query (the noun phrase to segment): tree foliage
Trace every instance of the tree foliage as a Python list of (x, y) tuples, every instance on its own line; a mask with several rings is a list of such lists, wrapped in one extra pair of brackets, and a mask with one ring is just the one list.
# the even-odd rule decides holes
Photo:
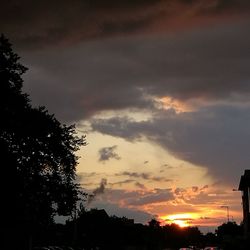
[(226, 223), (224, 223), (218, 227), (216, 231), (217, 235), (219, 238), (228, 237), (233, 237), (241, 235), (243, 235), (243, 227), (240, 225), (236, 224), (236, 222), (230, 221)]
[(76, 167), (78, 158), (75, 154), (79, 147), (85, 144), (85, 138), (77, 136), (74, 125), (69, 126), (62, 124), (43, 107), (36, 108), (32, 106), (28, 95), (22, 92), (23, 83), (22, 76), (27, 69), (20, 62), (19, 56), (13, 52), (12, 47), (8, 40), (2, 35), (0, 38), (0, 110), (2, 118), (0, 125), (0, 149), (2, 153), (2, 162), (16, 174), (16, 186), (17, 193), (16, 198), (18, 213), (18, 219), (20, 223), (24, 222), (46, 224), (50, 223), (56, 213), (62, 215), (69, 215), (76, 203), (79, 190), (79, 186), (75, 183)]

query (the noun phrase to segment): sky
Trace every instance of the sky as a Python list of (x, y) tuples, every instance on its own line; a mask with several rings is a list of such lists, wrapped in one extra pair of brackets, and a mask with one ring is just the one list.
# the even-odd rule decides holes
[(77, 153), (80, 157), (77, 169), (77, 179), (85, 191), (92, 194), (85, 204), (87, 208), (103, 208), (111, 215), (124, 216), (135, 219), (135, 222), (146, 223), (154, 217), (163, 223), (177, 223), (182, 226), (191, 225), (209, 230), (227, 221), (227, 211), (229, 211), (229, 219), (240, 223), (242, 219), (241, 202), (241, 194), (237, 191), (240, 177), (250, 165), (250, 6), (249, 0), (110, 0), (36, 1), (26, 0), (22, 1), (10, 0), (2, 3), (0, 19), (0, 31), (6, 35), (21, 58), (22, 63), (29, 68), (24, 77), (24, 91), (29, 93), (34, 106), (43, 105), (63, 123), (75, 124), (79, 135), (86, 135), (87, 145)]

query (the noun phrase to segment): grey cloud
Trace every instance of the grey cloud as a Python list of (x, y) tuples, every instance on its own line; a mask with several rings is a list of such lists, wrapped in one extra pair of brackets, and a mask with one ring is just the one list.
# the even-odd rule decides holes
[(112, 186), (116, 185), (123, 186), (121, 185), (126, 184), (134, 182), (136, 180), (131, 179), (127, 179), (125, 180), (112, 183), (108, 183)]
[(122, 158), (114, 151), (118, 148), (117, 147), (115, 144), (114, 146), (101, 148), (98, 153), (99, 153), (99, 161), (101, 162), (105, 162), (111, 159), (121, 160), (120, 159)]
[(106, 189), (106, 191), (101, 197), (100, 195), (98, 199), (95, 199), (95, 201), (105, 201), (111, 203), (116, 203), (123, 204), (123, 206), (134, 206), (134, 207), (148, 204), (159, 203), (167, 201), (174, 199), (171, 189), (160, 189), (155, 188), (154, 190), (140, 189), (132, 191), (130, 191), (122, 189)]
[(133, 199), (128, 200), (128, 204), (130, 205), (139, 206), (149, 204), (165, 202), (173, 199), (174, 198), (172, 194), (171, 189), (155, 189), (154, 192), (150, 193), (146, 193), (145, 195), (142, 195)]
[[(233, 12), (240, 12), (248, 10), (250, 5), (248, 0), (236, 0), (226, 1), (222, 0), (209, 2), (200, 0), (189, 1), (183, 0), (169, 0), (163, 1), (159, 0), (127, 1), (99, 1), (87, 0), (83, 1), (79, 0), (74, 1), (58, 0), (51, 1), (45, 0), (41, 0), (33, 1), (29, 0), (19, 1), (13, 0), (4, 2), (1, 7), (2, 11), (0, 17), (1, 31), (13, 38), (16, 43), (25, 48), (32, 47), (39, 47), (51, 45), (59, 45), (63, 46), (76, 43), (83, 40), (106, 37), (118, 34), (127, 34), (138, 32), (144, 32), (149, 29), (156, 29), (158, 20), (167, 22), (164, 26), (163, 31), (172, 23), (167, 21), (172, 19), (176, 16), (181, 16), (192, 11), (193, 15), (189, 15), (189, 19), (196, 17), (204, 16), (205, 19), (207, 14), (216, 14), (225, 13), (230, 8), (230, 14)], [(183, 20), (182, 27), (189, 20)]]
[[(119, 137), (125, 138), (132, 141), (138, 139), (140, 139), (143, 133), (140, 133), (140, 127), (141, 123), (137, 123), (134, 121), (125, 117), (113, 117), (109, 119), (95, 119), (91, 120), (91, 126), (93, 130), (94, 131), (98, 131), (102, 133), (111, 135)], [(124, 172), (124, 175), (126, 175), (138, 177), (139, 173), (134, 173)], [(148, 122), (143, 123), (146, 125), (147, 123)]]
[(113, 189), (111, 190), (107, 189), (105, 193), (99, 200), (104, 200), (110, 203), (120, 203), (124, 205), (125, 206), (142, 206), (142, 205), (158, 203), (165, 202), (174, 199), (171, 189), (160, 189), (155, 188), (154, 190), (146, 190), (146, 189), (130, 191), (124, 190)]
[(107, 179), (102, 179), (100, 183), (100, 186), (93, 191), (94, 194), (97, 195), (95, 194), (100, 194), (104, 192), (105, 188), (105, 187), (107, 184)]
[(137, 178), (141, 178), (147, 180), (148, 180), (150, 175), (147, 173), (142, 173), (132, 172), (124, 171), (124, 172), (116, 174), (118, 176), (127, 176)]
[(87, 203), (89, 204), (94, 200), (97, 195), (102, 194), (104, 193), (106, 185), (107, 185), (107, 179), (103, 178), (100, 183), (99, 187), (97, 187), (97, 188), (93, 190), (92, 195), (91, 193), (88, 197)]
[(24, 48), (39, 48), (50, 45), (63, 46), (77, 43), (81, 41), (105, 37), (119, 33), (132, 33), (144, 27), (157, 15), (158, 11), (150, 11), (149, 4), (153, 5), (160, 1), (139, 1), (139, 3), (135, 1), (102, 1), (84, 0), (86, 1), (77, 0), (73, 1), (61, 0), (47, 1), (49, 0), (37, 0), (36, 2), (29, 0), (19, 1), (13, 0), (2, 3), (2, 11), (0, 16), (1, 30), (12, 38), (20, 46)]
[(139, 182), (135, 182), (135, 185), (137, 188), (144, 189), (146, 188), (145, 185)]
[[(249, 71), (250, 57), (250, 45), (249, 21), (244, 21), (222, 25), (217, 27), (191, 31), (187, 33), (176, 34), (175, 36), (166, 35), (150, 37), (132, 37), (124, 39), (114, 39), (83, 44), (65, 49), (58, 48), (53, 50), (32, 52), (21, 52), (23, 61), (30, 69), (25, 76), (25, 89), (31, 96), (34, 105), (44, 105), (61, 120), (69, 122), (86, 119), (100, 111), (111, 110), (135, 109), (140, 110), (154, 110), (154, 101), (147, 96), (159, 97), (169, 96), (185, 102), (193, 99), (219, 101), (221, 100), (243, 102), (249, 101), (250, 89), (250, 75)], [(237, 38), (244, 34), (244, 39)]]
[[(201, 166), (208, 167), (209, 173), (219, 180), (230, 181), (233, 186), (236, 186), (243, 171), (250, 163), (250, 157), (249, 153), (250, 143), (250, 134), (249, 130), (250, 124), (250, 114), (248, 106), (242, 107), (227, 106), (216, 106), (204, 108), (194, 112), (176, 114), (175, 112), (167, 111), (156, 117), (150, 121), (137, 122), (129, 120), (117, 120), (116, 127), (112, 122), (114, 118), (110, 120), (98, 120), (98, 125), (93, 121), (92, 125), (93, 129), (103, 133), (110, 134), (132, 140), (136, 140), (141, 134), (154, 141), (171, 152), (179, 158)], [(112, 129), (106, 130), (107, 127)], [(110, 126), (107, 125), (111, 122)]]
[(126, 171), (116, 174), (118, 176), (127, 176), (135, 178), (139, 178), (149, 181), (168, 182), (172, 181), (172, 179), (168, 179), (164, 177), (153, 176), (151, 173), (143, 173), (131, 172)]
[(131, 198), (136, 197), (141, 193), (137, 190), (130, 191), (122, 189), (117, 189), (111, 188), (113, 189), (106, 189), (106, 190), (105, 194), (101, 197), (99, 197), (103, 200), (108, 201), (111, 203), (119, 203), (121, 200), (124, 201), (125, 204), (127, 202), (125, 201)]
[(151, 176), (151, 180), (153, 181), (166, 182), (170, 182), (174, 180), (168, 178), (162, 177), (153, 176), (152, 178)]

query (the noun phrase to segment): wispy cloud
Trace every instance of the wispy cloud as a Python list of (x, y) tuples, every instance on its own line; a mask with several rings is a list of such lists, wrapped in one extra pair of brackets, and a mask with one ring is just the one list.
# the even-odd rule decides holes
[(146, 189), (145, 185), (139, 182), (135, 182), (135, 187), (142, 189)]
[(154, 191), (148, 192), (143, 195), (128, 200), (128, 205), (139, 206), (151, 204), (157, 203), (166, 202), (173, 199), (173, 195), (172, 194), (171, 189), (155, 189)]
[(88, 198), (87, 203), (89, 204), (94, 200), (97, 195), (102, 194), (104, 193), (106, 185), (107, 185), (107, 179), (105, 179), (103, 178), (100, 183), (99, 187), (98, 187), (92, 191), (92, 194), (88, 195)]
[(115, 146), (101, 148), (98, 153), (99, 153), (99, 161), (101, 162), (105, 162), (111, 159), (121, 160), (120, 159), (122, 158), (114, 151), (117, 149), (117, 145), (113, 145)]
[(169, 179), (164, 177), (158, 176), (153, 176), (152, 173), (144, 173), (146, 172), (142, 173), (135, 172), (123, 171), (125, 172), (117, 173), (116, 176), (127, 176), (131, 177), (145, 180), (149, 181), (164, 182), (171, 182), (172, 180), (173, 179)]
[(111, 183), (109, 183), (109, 185), (114, 186), (116, 185), (121, 186), (125, 184), (127, 184), (135, 182), (135, 180), (131, 179), (127, 179), (125, 180), (119, 181)]

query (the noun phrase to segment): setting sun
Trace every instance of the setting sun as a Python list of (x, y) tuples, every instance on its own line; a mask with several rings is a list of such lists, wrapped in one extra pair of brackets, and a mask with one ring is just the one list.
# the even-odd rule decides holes
[(179, 220), (177, 219), (172, 221), (174, 222), (172, 223), (176, 224), (181, 227), (188, 227), (189, 226), (188, 221), (183, 220)]
[(163, 216), (160, 218), (164, 220), (166, 224), (176, 224), (180, 226), (181, 227), (185, 227), (190, 226), (191, 223), (192, 225), (191, 221), (197, 218), (198, 218), (198, 216), (194, 214), (188, 213), (184, 213), (186, 214), (175, 214), (171, 215)]

